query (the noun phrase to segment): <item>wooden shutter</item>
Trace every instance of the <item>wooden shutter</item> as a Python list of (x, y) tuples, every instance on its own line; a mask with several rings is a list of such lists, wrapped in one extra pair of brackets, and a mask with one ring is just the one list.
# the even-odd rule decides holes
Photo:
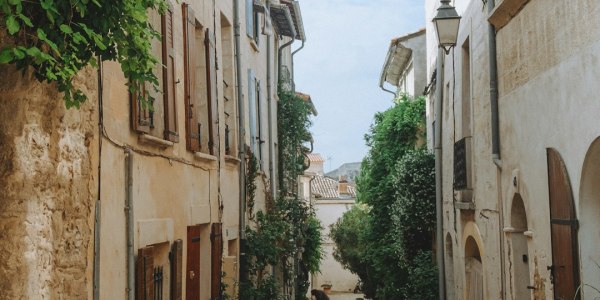
[(171, 251), (171, 300), (182, 300), (182, 293), (183, 269), (182, 262), (183, 242), (180, 238), (173, 243)]
[(246, 15), (245, 13), (246, 19), (246, 32), (248, 37), (254, 38), (254, 11), (253, 4), (254, 0), (246, 0)]
[(254, 155), (258, 155), (257, 150), (257, 131), (256, 108), (256, 88), (255, 73), (253, 69), (248, 69), (248, 98), (247, 96), (248, 102), (249, 119), (250, 131), (250, 144), (252, 151)]
[(208, 97), (207, 105), (208, 109), (208, 128), (209, 132), (208, 137), (208, 142), (209, 152), (212, 156), (216, 154), (215, 147), (216, 127), (214, 124), (216, 120), (217, 85), (216, 72), (216, 59), (215, 34), (207, 27), (205, 36), (206, 66), (207, 89)]
[(136, 263), (136, 300), (152, 300), (154, 296), (154, 266), (153, 262), (154, 256), (153, 246), (138, 249), (138, 255)]
[(553, 264), (551, 268), (555, 299), (580, 299), (580, 294), (575, 298), (575, 293), (580, 284), (579, 271), (578, 245), (577, 236), (578, 227), (572, 191), (568, 175), (567, 170), (559, 153), (553, 149), (547, 149), (548, 176), (551, 228), (552, 260)]
[[(131, 109), (132, 114), (131, 119), (132, 129), (140, 133), (149, 133), (150, 129), (150, 119), (149, 104), (143, 102), (142, 97), (139, 97), (139, 95), (146, 95), (143, 84), (141, 88), (141, 90), (136, 92), (130, 93), (130, 97)], [(132, 82), (131, 84), (136, 84)]]
[(200, 151), (200, 133), (198, 123), (198, 117), (199, 97), (196, 85), (196, 60), (198, 51), (197, 48), (195, 35), (196, 27), (196, 20), (194, 12), (188, 3), (182, 4), (183, 12), (183, 23), (184, 45), (185, 99), (184, 99), (186, 110), (186, 146), (188, 150), (196, 152)]
[(211, 244), (211, 300), (216, 300), (220, 299), (221, 291), (221, 281), (222, 259), (223, 250), (222, 227), (222, 223), (212, 223)]
[(164, 103), (164, 114), (165, 124), (164, 135), (165, 139), (174, 142), (178, 142), (179, 138), (178, 134), (176, 106), (175, 57), (174, 45), (173, 22), (173, 8), (169, 3), (169, 6), (162, 18), (162, 45), (163, 49), (162, 54), (163, 61)]

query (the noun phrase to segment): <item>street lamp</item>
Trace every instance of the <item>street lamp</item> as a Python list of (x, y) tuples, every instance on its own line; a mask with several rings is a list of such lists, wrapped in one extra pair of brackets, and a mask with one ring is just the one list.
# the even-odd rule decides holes
[(449, 4), (451, 0), (441, 0), (441, 6), (438, 8), (437, 13), (433, 20), (436, 30), (438, 38), (439, 45), (443, 48), (446, 54), (449, 54), (450, 49), (456, 45), (460, 21), (461, 17), (457, 13), (455, 8)]

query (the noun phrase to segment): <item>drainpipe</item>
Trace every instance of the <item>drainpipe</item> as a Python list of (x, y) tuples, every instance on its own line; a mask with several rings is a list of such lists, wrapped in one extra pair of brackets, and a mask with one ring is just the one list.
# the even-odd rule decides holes
[[(498, 105), (499, 94), (498, 89), (497, 51), (496, 40), (496, 31), (494, 26), (488, 22), (489, 54), (490, 97), (491, 117), (492, 145), (492, 159), (497, 168), (498, 207), (499, 213), (499, 229), (500, 251), (501, 283), (502, 299), (506, 299), (505, 266), (505, 238), (503, 230), (504, 226), (504, 210), (502, 198), (502, 162), (500, 152), (499, 118)], [(495, 6), (495, 0), (488, 0), (488, 12), (490, 15)]]
[[(240, 5), (239, 0), (234, 0), (234, 35), (236, 71), (237, 91), (238, 117), (238, 125), (239, 129), (238, 140), (238, 153), (240, 161), (239, 182), (239, 225), (240, 247), (240, 258), (245, 255), (244, 251), (245, 247), (245, 226), (246, 204), (246, 175), (245, 164), (246, 160), (245, 145), (245, 126), (243, 98), (242, 71), (241, 62), (240, 19)], [(240, 270), (240, 281), (244, 271), (245, 270)]]
[(445, 271), (443, 233), (443, 212), (442, 167), (442, 113), (443, 81), (445, 52), (441, 46), (438, 50), (437, 61), (436, 86), (434, 107), (435, 115), (435, 131), (434, 142), (435, 164), (436, 196), (436, 239), (437, 249), (436, 254), (438, 266), (439, 290), (439, 300), (445, 300)]
[(94, 249), (93, 272), (93, 300), (100, 300), (99, 282), (100, 284), (100, 252), (101, 208), (101, 173), (102, 151), (103, 125), (103, 65), (101, 56), (98, 56), (97, 60), (99, 61), (97, 74), (98, 86), (98, 91), (97, 95), (98, 101), (98, 111), (99, 115), (98, 126), (98, 176), (97, 199), (95, 204), (94, 227)]
[(127, 288), (128, 300), (135, 300), (135, 287), (134, 242), (134, 229), (133, 192), (133, 155), (131, 149), (127, 148), (125, 149), (126, 181), (126, 202), (125, 204), (126, 220), (127, 255)]
[(293, 90), (295, 93), (295, 78), (294, 73), (295, 75), (294, 58), (295, 54), (302, 50), (304, 48), (305, 44), (305, 40), (303, 39), (300, 47), (296, 50), (292, 52), (292, 60), (291, 62), (292, 66), (292, 70), (291, 74), (292, 78), (292, 84)]
[[(272, 108), (273, 104), (272, 91), (272, 60), (272, 43), (271, 36), (267, 36), (267, 90), (268, 112), (268, 126), (269, 130), (268, 134), (269, 142), (269, 175), (271, 183), (270, 188), (272, 197), (275, 198), (275, 193), (276, 189), (275, 185), (274, 164), (274, 150), (273, 127), (273, 119)], [(270, 4), (267, 0), (267, 9), (270, 9)]]
[(282, 78), (281, 74), (282, 68), (282, 50), (288, 47), (294, 42), (294, 38), (293, 37), (290, 41), (284, 44), (278, 48), (278, 89), (280, 88), (279, 85), (280, 86)]
[(381, 84), (380, 87), (382, 90), (390, 93), (394, 95), (395, 98), (397, 96), (395, 92), (392, 91), (385, 88), (383, 84)]

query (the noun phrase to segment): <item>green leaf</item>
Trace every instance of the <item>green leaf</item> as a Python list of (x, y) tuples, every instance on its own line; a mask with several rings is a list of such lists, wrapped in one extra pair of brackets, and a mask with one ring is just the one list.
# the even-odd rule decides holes
[(12, 49), (7, 48), (0, 51), (0, 64), (9, 63), (14, 59), (14, 54)]
[(26, 49), (27, 56), (28, 55), (34, 57), (36, 57), (40, 56), (41, 52), (38, 47), (33, 47)]
[(24, 50), (17, 48), (13, 48), (13, 53), (16, 59), (19, 60), (20, 60), (26, 57), (26, 52)]
[(49, 10), (53, 5), (53, 0), (42, 0), (40, 1), (41, 7), (45, 10)]
[(18, 15), (21, 20), (29, 27), (33, 27), (33, 24), (30, 19), (26, 16), (22, 14), (20, 14)]
[(61, 24), (59, 27), (62, 32), (66, 34), (72, 34), (73, 32), (72, 28), (69, 26), (65, 24)]
[(16, 33), (20, 30), (20, 26), (14, 15), (11, 15), (7, 17), (6, 22), (7, 28), (10, 35), (14, 35)]
[(95, 43), (98, 47), (99, 48), (102, 50), (106, 50), (107, 47), (106, 46), (102, 41), (100, 37), (97, 35), (96, 34), (93, 38)]

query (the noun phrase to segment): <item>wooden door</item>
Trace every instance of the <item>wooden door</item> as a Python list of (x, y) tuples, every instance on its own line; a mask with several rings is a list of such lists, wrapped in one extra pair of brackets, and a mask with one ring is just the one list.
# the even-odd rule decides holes
[(560, 155), (555, 149), (547, 149), (548, 178), (551, 226), (552, 252), (551, 281), (554, 286), (554, 299), (561, 300), (581, 299), (580, 297), (574, 298), (577, 289), (580, 283), (579, 274), (579, 261), (577, 247), (578, 247), (577, 234), (578, 226), (571, 187), (567, 171)]
[(222, 227), (222, 223), (212, 223), (211, 244), (211, 299), (216, 300), (221, 299), (221, 283), (222, 261), (223, 250)]
[(467, 257), (465, 261), (465, 271), (466, 275), (467, 287), (466, 291), (468, 300), (483, 300), (483, 281), (482, 266), (481, 262), (477, 259), (473, 257)]
[(200, 229), (200, 225), (194, 226), (188, 226), (187, 243), (187, 257), (186, 280), (186, 299), (191, 300), (200, 300)]

